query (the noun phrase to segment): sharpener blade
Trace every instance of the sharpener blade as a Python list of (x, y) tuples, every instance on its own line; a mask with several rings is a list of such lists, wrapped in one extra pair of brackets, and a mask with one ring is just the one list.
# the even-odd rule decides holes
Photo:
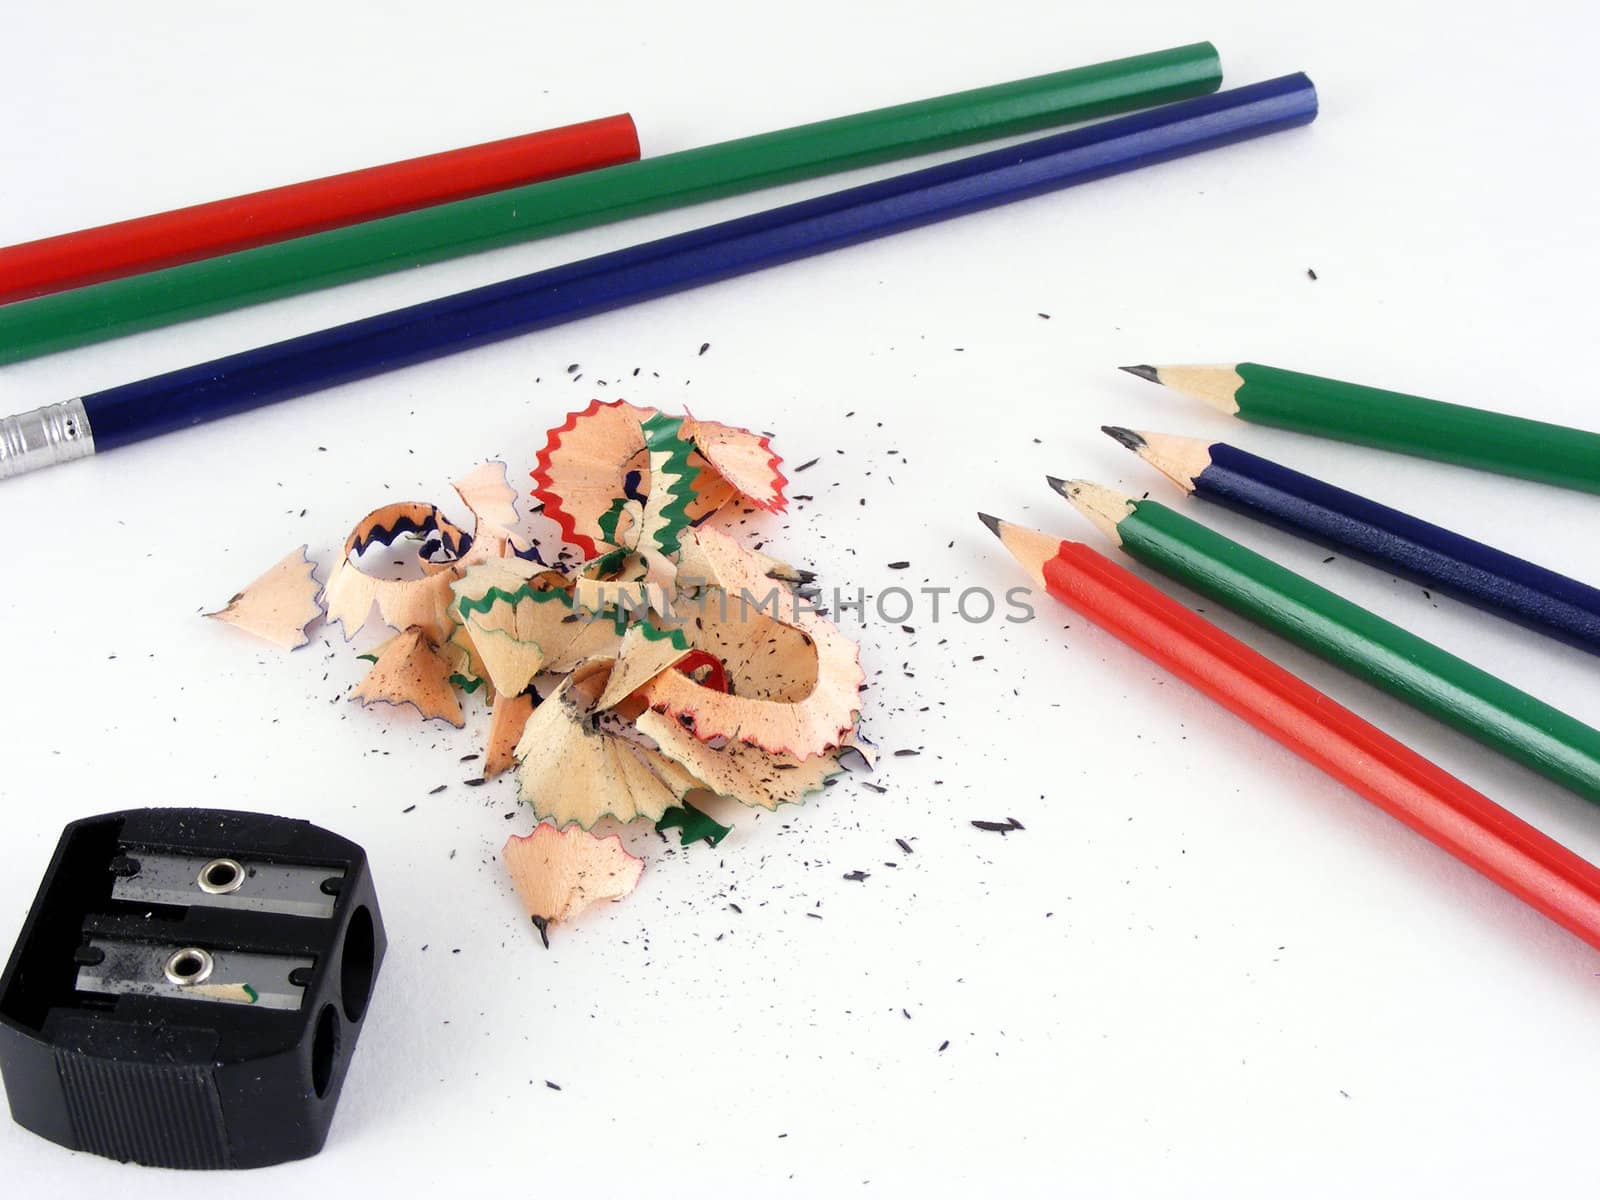
[(147, 852), (128, 846), (119, 861), (121, 865), (112, 889), (112, 899), (159, 905), (212, 907), (327, 919), (332, 917), (344, 871), (336, 868), (237, 861), (242, 873), (232, 890), (220, 891), (202, 885), (202, 874), (212, 865), (228, 860)]
[[(221, 949), (207, 950), (168, 943), (131, 942), (91, 937), (80, 951), (80, 959), (99, 959), (79, 965), (76, 990), (107, 995), (145, 995), (204, 1002), (238, 1004), (293, 1011), (299, 1009), (304, 997), (304, 986), (291, 981), (291, 973), (300, 972), (308, 980), (315, 961), (311, 958), (268, 955)], [(176, 958), (203, 953), (209, 969), (194, 983), (176, 983), (168, 973), (168, 965)]]

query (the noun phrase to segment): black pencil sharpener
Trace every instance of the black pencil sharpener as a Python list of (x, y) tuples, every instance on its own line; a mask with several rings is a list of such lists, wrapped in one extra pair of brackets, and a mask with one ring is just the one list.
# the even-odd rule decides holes
[(324, 1144), (387, 942), (362, 847), (304, 821), (259, 814), (197, 809), (141, 809), (88, 818), (66, 826), (0, 982), (0, 1068), (13, 1117), (20, 1125), (64, 1147), (153, 1166), (198, 1169), (258, 1167), (315, 1155)]

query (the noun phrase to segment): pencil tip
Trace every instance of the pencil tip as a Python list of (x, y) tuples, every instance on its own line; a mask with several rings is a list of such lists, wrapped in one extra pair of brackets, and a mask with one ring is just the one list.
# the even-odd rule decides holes
[(1000, 527), (1001, 523), (999, 519), (986, 513), (979, 512), (977, 515), (980, 520), (995, 536), (999, 537), (1001, 533)]
[(1069, 498), (1069, 490), (1072, 485), (1072, 481), (1066, 480), (1056, 477), (1047, 475), (1046, 480), (1049, 486), (1056, 492), (1064, 497)]
[(1153, 383), (1160, 383), (1159, 373), (1156, 367), (1144, 364), (1137, 365), (1127, 365), (1119, 367), (1120, 370)]
[(1104, 534), (1116, 544), (1122, 544), (1117, 526), (1135, 511), (1131, 499), (1105, 487), (1081, 479), (1062, 482), (1059, 493)]
[(1137, 432), (1128, 428), (1109, 425), (1103, 425), (1100, 430), (1125, 448), (1137, 453), (1147, 445), (1146, 440)]

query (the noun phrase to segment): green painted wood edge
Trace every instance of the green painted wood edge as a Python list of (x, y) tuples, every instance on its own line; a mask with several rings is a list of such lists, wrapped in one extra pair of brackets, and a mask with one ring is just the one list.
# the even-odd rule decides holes
[(656, 528), (641, 533), (649, 536), (657, 551), (670, 557), (680, 552), (680, 534), (691, 525), (689, 507), (695, 496), (694, 486), (700, 471), (689, 462), (695, 447), (679, 435), (684, 419), (665, 415), (658, 412), (641, 423), (651, 464), (651, 492), (661, 488), (670, 499), (657, 512), (660, 523)]
[(1235, 367), (1244, 383), (1235, 394), (1241, 419), (1588, 492), (1600, 492), (1600, 434), (1490, 411), (1249, 363)]
[(1157, 502), (1141, 500), (1117, 528), (1124, 549), (1137, 559), (1490, 747), (1595, 802), (1600, 802), (1600, 732), (1417, 636)]
[(667, 809), (656, 823), (655, 828), (660, 833), (675, 828), (680, 830), (680, 843), (684, 847), (702, 839), (715, 848), (731, 831), (731, 827), (722, 825), (713, 818), (687, 801), (680, 805)]
[(484, 195), (0, 307), (0, 363), (12, 362), (402, 269), (826, 174), (1162, 104), (1215, 91), (1221, 85), (1221, 64), (1211, 43), (1198, 43), (666, 154)]

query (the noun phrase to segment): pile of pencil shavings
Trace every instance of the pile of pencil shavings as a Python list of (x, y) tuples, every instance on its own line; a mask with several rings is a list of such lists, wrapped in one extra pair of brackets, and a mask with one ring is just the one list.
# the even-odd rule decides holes
[[(462, 695), (480, 697), (492, 707), (483, 775), (517, 768), (521, 799), (538, 817), (532, 833), (508, 839), (502, 857), (539, 932), (601, 899), (620, 899), (635, 887), (643, 865), (614, 837), (591, 832), (602, 820), (654, 822), (657, 829), (677, 828), (682, 842), (719, 841), (729, 831), (694, 803), (711, 795), (770, 810), (819, 790), (840, 768), (840, 754), (855, 749), (870, 763), (870, 747), (856, 736), (863, 674), (857, 645), (809, 604), (806, 575), (712, 527), (713, 517), (733, 509), (783, 512), (785, 479), (766, 436), (628, 404), (596, 401), (549, 433), (536, 461), (532, 494), (559, 528), (564, 547), (548, 562), (536, 542), (518, 535), (515, 495), (501, 463), (483, 465), (452, 486), (474, 519), (469, 532), (426, 501), (388, 504), (357, 523), (324, 587), (302, 546), (212, 616), (292, 649), (309, 642), (308, 628), (321, 616), (341, 625), (347, 641), (376, 619), (393, 634), (370, 653), (371, 669), (350, 695), (365, 704), (411, 705), (425, 717), (463, 726)], [(384, 578), (365, 569), (363, 555), (378, 559), (407, 548), (409, 578)]]

